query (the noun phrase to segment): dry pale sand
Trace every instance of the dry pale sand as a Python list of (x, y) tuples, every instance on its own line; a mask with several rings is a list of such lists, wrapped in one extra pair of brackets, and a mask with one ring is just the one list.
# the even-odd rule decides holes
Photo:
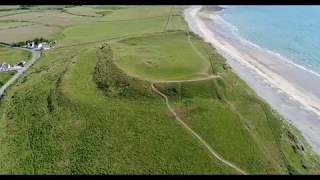
[(222, 21), (221, 17), (213, 13), (208, 14), (207, 11), (202, 11), (202, 6), (193, 6), (185, 11), (185, 18), (188, 23), (190, 30), (197, 34), (207, 42), (211, 43), (226, 59), (235, 72), (253, 88), (259, 96), (267, 102), (287, 120), (297, 127), (302, 133), (306, 139), (318, 154), (320, 151), (320, 85), (320, 76), (313, 72), (308, 71), (302, 67), (292, 63), (279, 55), (259, 47), (235, 35), (231, 32), (227, 32), (220, 28)]

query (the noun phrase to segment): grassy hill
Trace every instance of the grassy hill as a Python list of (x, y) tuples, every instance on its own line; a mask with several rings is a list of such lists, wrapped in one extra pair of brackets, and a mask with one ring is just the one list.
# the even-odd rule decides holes
[(58, 33), (58, 47), (44, 52), (40, 60), (8, 91), (0, 103), (0, 173), (27, 174), (238, 174), (239, 172), (212, 154), (206, 146), (177, 121), (175, 116), (170, 112), (164, 99), (151, 88), (152, 84), (169, 99), (169, 103), (181, 120), (205, 141), (217, 153), (225, 160), (231, 162), (249, 174), (258, 174), (319, 173), (319, 159), (313, 153), (298, 132), (284, 121), (266, 104), (237, 76), (226, 66), (224, 58), (202, 40), (186, 31), (183, 19), (177, 15), (178, 11), (168, 6), (153, 7), (103, 7), (113, 12), (101, 17), (87, 17), (101, 11), (92, 9), (98, 7), (91, 6), (83, 8), (66, 9), (78, 15), (67, 14), (79, 18), (91, 18), (95, 20), (62, 28)]
[(205, 76), (210, 65), (208, 60), (200, 57), (190, 44), (187, 35), (182, 31), (177, 31), (173, 32), (169, 32), (133, 38), (129, 38), (118, 42), (113, 45), (116, 62), (123, 70), (132, 76), (138, 77), (142, 79), (153, 80), (161, 80), (188, 79), (199, 76)]

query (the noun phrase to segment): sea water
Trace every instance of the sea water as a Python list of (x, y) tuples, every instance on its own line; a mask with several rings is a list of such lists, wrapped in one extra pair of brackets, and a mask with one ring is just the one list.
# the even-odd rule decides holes
[(237, 34), (243, 38), (263, 48), (270, 50), (303, 67), (320, 75), (320, 6), (226, 6), (226, 8), (218, 13), (219, 16), (233, 27), (228, 29), (230, 31), (234, 34)]

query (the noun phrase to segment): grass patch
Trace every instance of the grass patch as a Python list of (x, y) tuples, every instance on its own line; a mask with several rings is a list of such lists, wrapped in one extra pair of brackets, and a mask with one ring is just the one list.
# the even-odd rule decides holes
[(0, 18), (0, 21), (5, 21), (9, 20), (16, 21), (26, 21), (39, 24), (61, 28), (79, 24), (88, 22), (92, 22), (93, 19), (89, 17), (76, 16), (62, 12), (62, 10), (52, 9), (54, 10), (31, 10), (27, 12), (12, 15), (3, 17)]
[[(171, 6), (128, 6), (125, 8), (120, 8), (114, 11), (110, 14), (101, 19), (111, 21), (124, 20), (131, 20), (145, 18), (161, 16), (167, 16), (170, 14), (170, 10)], [(110, 9), (110, 8), (111, 7), (107, 8)]]
[(59, 31), (59, 28), (55, 27), (49, 27), (44, 25), (38, 24), (34, 24), (36, 25), (25, 26), (17, 28), (12, 29), (8, 29), (0, 31), (0, 42), (10, 43), (8, 44), (19, 42), (28, 40), (40, 37), (45, 37), (43, 38), (49, 39), (56, 33)]
[(0, 21), (0, 31), (2, 30), (16, 28), (20, 27), (25, 26), (31, 25), (33, 23), (27, 22), (11, 21)]
[(11, 9), (13, 10), (6, 10), (0, 11), (0, 17), (1, 19), (9, 16), (13, 16), (19, 14), (27, 13), (31, 11), (29, 10), (18, 9), (20, 10)]
[(4, 72), (0, 72), (0, 87), (6, 83), (14, 74), (15, 73)]
[(29, 61), (29, 60), (31, 57), (31, 53), (28, 51), (18, 49), (14, 49), (1, 46), (0, 47), (0, 63), (6, 63), (13, 64), (22, 61)]
[[(165, 17), (156, 17), (158, 18), (149, 19), (135, 20), (127, 22), (128, 21), (104, 22), (98, 22), (85, 24), (71, 27), (64, 30), (63, 33), (66, 37), (57, 43), (61, 46), (76, 44), (81, 43), (92, 42), (106, 40), (112, 38), (120, 37), (139, 34), (148, 33), (159, 32), (163, 31), (167, 18)], [(177, 21), (180, 21), (180, 18), (176, 18)]]
[(93, 8), (89, 6), (74, 6), (76, 7), (67, 8), (63, 9), (66, 10), (64, 11), (71, 14), (80, 16), (95, 17), (101, 17), (109, 13), (106, 12), (112, 13), (110, 12), (112, 11), (107, 11), (104, 9)]
[(192, 48), (192, 47), (188, 41), (188, 37), (184, 31), (178, 31), (176, 32), (170, 32), (134, 38), (126, 39), (112, 45), (112, 47), (115, 51), (116, 59), (116, 63), (129, 74), (142, 79), (153, 80), (170, 80), (191, 79), (195, 77), (200, 77), (206, 74), (209, 64), (207, 60), (201, 58)]

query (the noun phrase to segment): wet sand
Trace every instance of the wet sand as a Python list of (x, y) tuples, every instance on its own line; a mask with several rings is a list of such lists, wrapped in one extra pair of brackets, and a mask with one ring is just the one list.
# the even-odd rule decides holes
[(201, 6), (193, 6), (185, 11), (185, 18), (188, 23), (190, 30), (197, 34), (207, 42), (211, 43), (227, 60), (228, 64), (232, 67), (233, 71), (237, 74), (261, 97), (268, 103), (287, 120), (303, 133), (302, 134), (317, 153), (320, 153), (320, 75), (307, 70), (300, 66), (292, 63), (280, 55), (259, 47), (237, 36), (226, 30), (224, 22), (221, 18), (213, 12), (220, 9), (213, 10), (210, 12), (207, 7), (204, 11)]

